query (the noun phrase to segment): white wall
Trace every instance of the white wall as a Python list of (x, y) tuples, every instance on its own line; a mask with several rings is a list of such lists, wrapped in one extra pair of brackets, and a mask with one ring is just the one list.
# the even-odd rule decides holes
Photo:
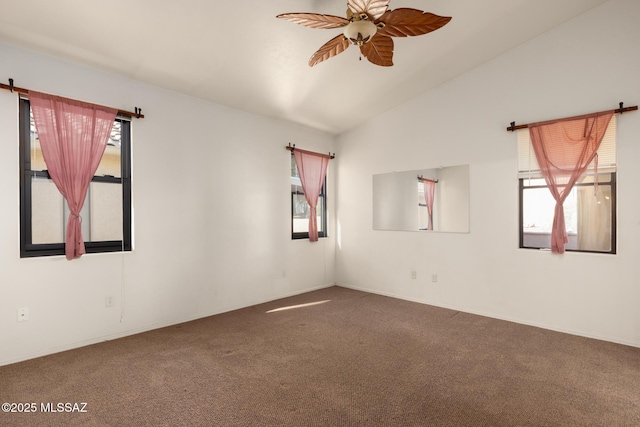
[[(640, 161), (640, 111), (622, 115), (618, 122), (618, 255), (573, 254), (555, 255), (545, 251), (518, 250), (518, 184), (516, 174), (516, 135), (505, 131), (510, 122), (525, 123), (616, 108), (621, 100), (630, 105), (640, 104), (640, 3), (636, 0), (612, 0), (579, 17), (339, 137), (338, 194), (337, 281), (340, 285), (548, 328), (633, 345), (640, 346)], [(414, 233), (372, 230), (371, 189), (372, 174), (461, 164), (470, 164), (471, 194), (470, 234)], [(417, 279), (411, 280), (410, 271), (417, 270)], [(436, 284), (430, 280), (433, 273), (439, 275)]]
[[(335, 163), (329, 166), (329, 237), (317, 243), (290, 240), (290, 153), (283, 148), (289, 142), (306, 149), (324, 152), (335, 151), (333, 136), (249, 114), (6, 45), (0, 44), (0, 79), (14, 78), (17, 86), (129, 110), (140, 106), (147, 118), (133, 121), (133, 190), (135, 251), (129, 253), (84, 255), (80, 260), (68, 261), (63, 257), (19, 259), (19, 188), (17, 95), (0, 90), (0, 341), (0, 365), (258, 303), (334, 284), (335, 236)], [(30, 321), (17, 323), (17, 308), (29, 307)], [(105, 296), (115, 297), (115, 307), (105, 308)]]

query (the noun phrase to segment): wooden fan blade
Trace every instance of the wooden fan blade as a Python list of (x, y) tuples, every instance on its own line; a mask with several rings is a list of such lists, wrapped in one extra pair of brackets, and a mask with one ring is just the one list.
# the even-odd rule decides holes
[(314, 13), (286, 13), (275, 16), (278, 18), (299, 24), (307, 27), (324, 29), (339, 28), (345, 26), (349, 23), (348, 19), (339, 16), (318, 14)]
[(393, 58), (394, 42), (390, 37), (384, 36), (378, 33), (372, 37), (370, 41), (360, 46), (361, 53), (373, 64), (381, 66), (393, 66)]
[(313, 54), (309, 61), (309, 66), (312, 67), (317, 64), (321, 62), (339, 54), (346, 50), (350, 44), (349, 40), (344, 37), (344, 35), (340, 34), (332, 39), (326, 43), (317, 51)]
[(372, 20), (376, 20), (382, 16), (387, 10), (390, 0), (347, 0), (347, 4), (348, 8), (354, 15), (358, 15), (361, 13), (366, 13)]
[(377, 34), (387, 36), (402, 37), (422, 35), (436, 30), (447, 24), (451, 19), (451, 17), (443, 17), (431, 13), (409, 8), (401, 8), (388, 11), (380, 18), (379, 22), (383, 22), (385, 26), (377, 31)]

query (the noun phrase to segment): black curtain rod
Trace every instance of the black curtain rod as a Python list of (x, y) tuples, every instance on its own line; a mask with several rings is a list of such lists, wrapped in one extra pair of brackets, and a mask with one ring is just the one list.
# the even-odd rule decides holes
[(335, 157), (335, 153), (333, 154), (330, 153), (328, 154), (319, 153), (300, 149), (295, 147), (295, 144), (292, 145), (290, 142), (289, 145), (284, 147), (288, 150), (292, 152), (295, 150), (312, 154), (329, 158), (330, 159), (334, 159)]
[[(623, 102), (620, 102), (618, 109), (603, 111), (591, 114), (598, 115), (612, 112), (617, 114), (621, 114), (625, 112), (634, 111), (638, 110), (638, 106), (624, 107)], [(515, 125), (515, 122), (511, 122), (509, 127), (505, 129), (512, 132), (516, 130), (528, 128), (532, 124)], [(580, 116), (576, 116), (566, 118), (569, 119), (576, 118), (586, 116), (584, 115)]]
[(420, 181), (427, 180), (431, 181), (435, 183), (438, 183), (439, 181), (438, 179), (424, 178), (422, 175), (418, 175), (417, 178)]
[[(4, 84), (0, 82), (0, 89), (4, 89), (21, 94), (28, 95), (30, 90), (14, 86), (13, 79), (9, 78), (9, 85)], [(138, 119), (144, 118), (141, 108), (135, 107), (135, 112), (132, 112), (124, 110), (118, 110), (118, 114), (121, 115), (131, 117), (140, 118)]]

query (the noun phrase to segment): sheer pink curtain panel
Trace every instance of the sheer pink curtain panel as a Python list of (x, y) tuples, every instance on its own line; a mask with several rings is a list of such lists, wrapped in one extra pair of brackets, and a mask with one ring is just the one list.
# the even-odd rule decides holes
[(424, 187), (424, 191), (425, 199), (428, 215), (428, 221), (427, 230), (433, 230), (433, 208), (435, 192), (435, 186), (436, 182), (432, 180), (428, 179), (421, 179)]
[(309, 240), (312, 242), (318, 241), (317, 212), (317, 201), (323, 186), (329, 161), (329, 157), (325, 155), (309, 152), (303, 150), (295, 149), (293, 152), (295, 159), (299, 176), (301, 181), (305, 197), (310, 207), (309, 230)]
[(553, 253), (564, 253), (566, 244), (568, 240), (566, 229), (563, 204), (578, 179), (592, 162), (595, 162), (597, 175), (597, 151), (601, 143), (612, 116), (614, 112), (607, 112), (532, 124), (529, 127), (531, 142), (542, 174), (556, 202), (551, 238), (551, 249)]
[(67, 260), (78, 258), (86, 252), (82, 234), (80, 211), (83, 206), (89, 184), (97, 169), (107, 144), (117, 112), (115, 109), (63, 98), (51, 95), (30, 91), (29, 99), (45, 163), (54, 183), (67, 202), (70, 212), (67, 224), (65, 240), (65, 253)]

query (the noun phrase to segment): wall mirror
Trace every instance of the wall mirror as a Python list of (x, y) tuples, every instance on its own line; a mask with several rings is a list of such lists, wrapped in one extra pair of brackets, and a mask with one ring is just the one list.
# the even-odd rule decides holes
[(373, 229), (380, 230), (469, 233), (469, 165), (454, 166), (379, 174), (373, 176)]

